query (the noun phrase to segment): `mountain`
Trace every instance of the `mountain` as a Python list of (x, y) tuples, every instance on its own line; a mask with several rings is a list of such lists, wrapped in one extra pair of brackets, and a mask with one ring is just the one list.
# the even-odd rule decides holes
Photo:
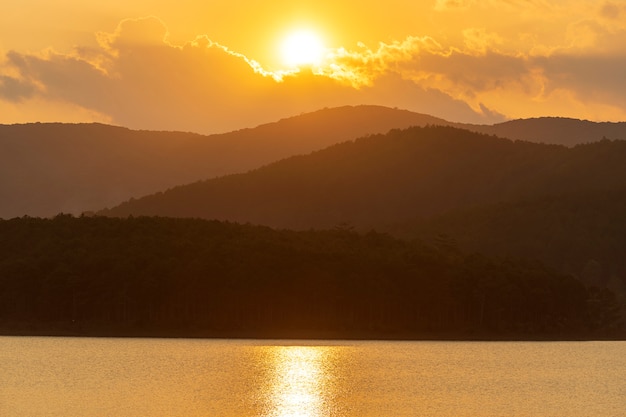
[(429, 126), (390, 131), (387, 135), (373, 135), (333, 146), (306, 156), (292, 157), (244, 174), (226, 176), (179, 187), (132, 201), (99, 213), (110, 216), (149, 215), (217, 219), (295, 229), (356, 227), (361, 230), (375, 229), (388, 231), (400, 237), (431, 241), (439, 239), (445, 244), (467, 252), (477, 252), (489, 255), (539, 260), (561, 272), (574, 275), (588, 285), (611, 289), (626, 316), (626, 266), (622, 251), (626, 244), (626, 141), (607, 140), (569, 147), (508, 140), (451, 127)]
[(626, 140), (626, 122), (613, 123), (609, 122), (594, 122), (569, 118), (547, 117), (542, 118), (518, 119), (492, 125), (455, 125), (474, 131), (504, 137), (515, 140), (521, 140), (539, 143), (556, 144), (568, 146), (599, 141), (605, 138), (610, 139)]
[(150, 215), (217, 219), (299, 229), (332, 227), (346, 222), (360, 228), (382, 228), (411, 219), (433, 217), (449, 211), (494, 203), (569, 192), (626, 187), (626, 142), (605, 140), (590, 144), (568, 147), (507, 140), (451, 127), (431, 126), (389, 131), (387, 135), (372, 135), (326, 148), (308, 155), (292, 157), (244, 174), (231, 175), (178, 187), (124, 203), (101, 213), (112, 216)]
[(159, 191), (173, 186), (231, 173), (246, 171), (288, 156), (305, 153), (370, 133), (383, 133), (393, 128), (421, 125), (447, 123), (440, 119), (406, 111), (374, 106), (359, 106), (326, 109), (235, 132), (206, 136), (189, 133), (139, 131), (99, 124), (62, 124), (56, 123), (16, 125), (0, 125), (0, 219), (25, 215), (36, 216), (49, 216), (62, 212), (77, 214), (118, 204), (126, 199)]
[(603, 139), (626, 139), (626, 123), (598, 123), (569, 119), (549, 118), (517, 120), (490, 126), (456, 124), (427, 115), (377, 106), (345, 106), (303, 114), (253, 128), (217, 135), (204, 136), (190, 133), (137, 131), (99, 124), (63, 124), (55, 123), (0, 126), (0, 219), (21, 216), (51, 216), (61, 212), (78, 214), (116, 205), (130, 198), (161, 191), (171, 187), (213, 177), (247, 171), (293, 155), (304, 154), (369, 134), (385, 133), (392, 129), (431, 125), (455, 126), (508, 138), (547, 143), (557, 143), (569, 146), (585, 142), (594, 142)]

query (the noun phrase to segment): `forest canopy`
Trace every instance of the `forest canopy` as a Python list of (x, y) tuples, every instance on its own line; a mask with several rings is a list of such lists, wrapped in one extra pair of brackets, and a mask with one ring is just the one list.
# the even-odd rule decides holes
[(128, 219), (59, 215), (52, 219), (17, 218), (0, 222), (0, 334), (130, 335), (140, 336), (385, 338), (524, 339), (617, 338), (625, 335), (613, 293), (587, 286), (570, 276), (553, 271), (539, 263), (462, 253), (450, 240), (440, 237), (428, 242), (398, 240), (380, 232), (356, 233), (344, 224), (329, 230), (292, 231), (208, 220), (141, 217)]

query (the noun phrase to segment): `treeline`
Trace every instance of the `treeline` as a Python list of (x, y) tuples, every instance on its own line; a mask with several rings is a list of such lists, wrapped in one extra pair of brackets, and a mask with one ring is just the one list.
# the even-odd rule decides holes
[(305, 338), (409, 338), (510, 339), (623, 338), (625, 333), (612, 292), (584, 286), (580, 281), (536, 263), (464, 254), (444, 238), (427, 243), (399, 240), (377, 232), (359, 234), (344, 226), (322, 231), (279, 231), (264, 227), (203, 220), (144, 217), (124, 219), (60, 215), (52, 219), (22, 218), (0, 221), (0, 332), (4, 334), (37, 334)]
[(405, 238), (431, 239), (443, 233), (462, 249), (466, 251), (483, 253), (490, 256), (534, 258), (561, 272), (573, 275), (587, 285), (602, 288), (607, 287), (616, 294), (624, 312), (626, 312), (626, 259), (624, 252), (626, 241), (626, 188), (618, 189), (556, 194), (539, 198), (497, 204), (452, 212), (427, 221), (419, 220), (398, 225), (392, 232)]

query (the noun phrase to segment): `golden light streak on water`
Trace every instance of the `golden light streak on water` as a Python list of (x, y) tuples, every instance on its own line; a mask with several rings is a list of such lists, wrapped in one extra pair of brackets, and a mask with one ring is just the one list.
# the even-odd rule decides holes
[(305, 346), (281, 346), (272, 348), (271, 357), (273, 364), (274, 373), (269, 386), (271, 408), (268, 412), (267, 417), (321, 417), (325, 415), (325, 404), (323, 393), (327, 391), (327, 376), (324, 372), (325, 350), (319, 347)]

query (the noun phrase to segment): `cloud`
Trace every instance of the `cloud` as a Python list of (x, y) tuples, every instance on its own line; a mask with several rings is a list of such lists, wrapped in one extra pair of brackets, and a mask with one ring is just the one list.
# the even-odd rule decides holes
[(615, 50), (624, 52), (624, 38), (626, 35), (626, 2), (622, 1), (621, 2), (605, 1), (600, 7), (597, 13), (596, 21), (602, 29), (601, 34), (603, 35), (601, 41), (604, 43), (611, 43), (614, 47)]
[(0, 75), (0, 97), (2, 97), (6, 100), (11, 102), (20, 101), (33, 96), (35, 92), (35, 87), (31, 84), (22, 80), (5, 75)]
[(212, 121), (218, 130), (234, 128), (243, 115), (239, 110), (246, 107), (245, 103), (253, 101), (257, 92), (269, 89), (276, 82), (269, 77), (259, 73), (253, 62), (204, 37), (200, 37), (182, 46), (175, 46), (167, 43), (167, 28), (156, 18), (124, 20), (112, 35), (99, 34), (101, 50), (78, 51), (73, 54), (61, 54), (50, 51), (37, 55), (23, 54), (12, 52), (7, 55), (9, 65), (32, 85), (39, 84), (38, 94), (49, 99), (73, 103), (100, 113), (109, 114), (116, 123), (133, 127), (154, 126), (163, 129), (183, 128), (207, 131)]
[(466, 10), (475, 3), (475, 0), (437, 0), (433, 10), (442, 12), (445, 11), (464, 11)]
[(600, 12), (601, 16), (606, 19), (613, 21), (618, 21), (623, 19), (626, 14), (626, 4), (622, 2), (623, 3), (618, 3), (611, 1), (606, 1), (601, 7)]
[(502, 45), (504, 41), (501, 36), (493, 32), (489, 32), (484, 28), (466, 28), (463, 32), (465, 46), (468, 53), (474, 53), (479, 55), (483, 55), (490, 51), (497, 50), (498, 45)]
[[(497, 103), (485, 104), (483, 93), (498, 91), (511, 93), (515, 92), (526, 97), (539, 94), (542, 87), (536, 83), (536, 71), (530, 64), (527, 57), (511, 55), (498, 51), (497, 46), (505, 42), (497, 34), (488, 32), (481, 28), (471, 28), (464, 31), (465, 40), (463, 49), (451, 46), (444, 46), (431, 37), (409, 37), (402, 42), (382, 43), (374, 51), (362, 45), (358, 51), (337, 50), (331, 57), (332, 64), (320, 70), (320, 73), (350, 84), (356, 88), (370, 87), (371, 89), (382, 88), (381, 78), (387, 74), (396, 74), (399, 78), (419, 86), (424, 90), (437, 91), (449, 98), (447, 104), (451, 105), (450, 98), (463, 103), (473, 110), (477, 119), (496, 121), (502, 119), (502, 114), (487, 107), (497, 107)], [(396, 93), (403, 90), (398, 87), (391, 90)]]
[[(67, 54), (48, 50), (35, 54), (9, 51), (0, 67), (0, 100), (26, 110), (28, 103), (37, 103), (37, 109), (57, 107), (88, 117), (134, 128), (195, 131), (204, 133), (234, 130), (321, 108), (350, 104), (379, 104), (432, 114), (449, 120), (476, 123), (494, 123), (512, 117), (541, 116), (540, 112), (577, 117), (599, 117), (626, 118), (623, 74), (626, 70), (624, 54), (593, 55), (571, 45), (515, 50), (506, 36), (484, 27), (469, 27), (461, 30), (461, 42), (442, 41), (430, 36), (409, 36), (402, 40), (380, 43), (373, 49), (362, 43), (353, 49), (341, 48), (330, 50), (325, 62), (318, 67), (300, 71), (269, 72), (258, 62), (203, 35), (181, 45), (171, 43), (166, 25), (155, 17), (123, 20), (112, 33), (97, 33), (98, 44), (94, 47), (78, 47)], [(594, 42), (620, 37), (619, 30), (610, 31), (600, 24), (604, 20), (614, 21), (621, 11), (608, 4), (597, 11)], [(449, 6), (461, 7), (463, 2), (445, 2)]]
[[(349, 59), (342, 62), (346, 67), (351, 68), (351, 74), (366, 74), (373, 78), (367, 78), (368, 85), (377, 85), (377, 74), (392, 72), (426, 89), (437, 90), (450, 97), (468, 104), (474, 112), (489, 120), (520, 114), (526, 117), (546, 115), (558, 115), (605, 120), (623, 120), (626, 116), (626, 81), (623, 76), (626, 71), (626, 55), (589, 53), (579, 44), (556, 48), (544, 54), (536, 54), (531, 51), (510, 53), (502, 50), (506, 40), (497, 34), (481, 28), (469, 28), (464, 31), (464, 48), (443, 45), (431, 38), (408, 38), (404, 41), (380, 46), (375, 50), (363, 49), (360, 54), (354, 52), (345, 54)], [(594, 40), (586, 43), (591, 45), (599, 41), (594, 34)], [(560, 103), (566, 97), (571, 103)], [(603, 34), (605, 40), (609, 34)]]
[(46, 122), (77, 123), (86, 122), (96, 122), (110, 124), (114, 122), (109, 115), (96, 112), (68, 102), (48, 100), (35, 96), (14, 102), (4, 101), (0, 100), (0, 113), (3, 119), (11, 123), (27, 123), (35, 121)]
[[(98, 33), (99, 48), (77, 48), (70, 53), (64, 54), (50, 50), (37, 54), (11, 52), (7, 54), (7, 65), (19, 78), (4, 76), (0, 97), (7, 101), (30, 97), (78, 106), (98, 116), (107, 115), (114, 123), (136, 128), (213, 132), (233, 130), (324, 107), (352, 104), (382, 104), (427, 110), (435, 107), (448, 114), (475, 121), (483, 120), (483, 114), (474, 111), (466, 104), (434, 89), (418, 86), (413, 81), (399, 77), (392, 83), (386, 82), (400, 63), (411, 60), (417, 51), (436, 53), (442, 49), (432, 38), (411, 37), (402, 42), (383, 44), (374, 52), (364, 47), (356, 52), (337, 50), (330, 70), (274, 73), (267, 71), (257, 62), (202, 35), (182, 45), (169, 44), (167, 27), (158, 19), (151, 17), (142, 19), (128, 19), (121, 22), (113, 33)], [(425, 101), (436, 98), (438, 105), (430, 108)]]
[(149, 45), (158, 46), (165, 44), (172, 46), (168, 41), (169, 33), (164, 22), (157, 17), (151, 15), (151, 17), (135, 19), (125, 19), (120, 22), (113, 33), (102, 32), (98, 32), (96, 36), (99, 45), (114, 55), (120, 50), (131, 48), (137, 46), (145, 46)]
[(517, 9), (524, 9), (542, 7), (542, 8), (549, 7), (549, 3), (543, 0), (436, 0), (433, 10), (440, 12), (459, 12), (466, 11), (472, 7), (477, 7), (494, 9), (506, 9), (510, 10)]
[(546, 81), (546, 91), (548, 92), (560, 89), (571, 91), (581, 102), (602, 102), (609, 103), (626, 108), (626, 85), (623, 80), (626, 73), (626, 56), (619, 57), (603, 56), (581, 56), (556, 55), (549, 58), (537, 58), (535, 63), (543, 69)]
[(371, 50), (363, 44), (359, 44), (360, 49), (356, 51), (349, 51), (344, 48), (337, 49), (329, 55), (328, 63), (317, 71), (319, 74), (348, 83), (357, 88), (366, 85), (371, 86), (379, 75), (392, 71), (403, 63), (414, 61), (422, 55), (446, 55), (450, 53), (432, 38), (427, 36), (421, 37), (408, 36), (404, 41), (397, 41), (389, 43), (380, 43), (376, 50)]

